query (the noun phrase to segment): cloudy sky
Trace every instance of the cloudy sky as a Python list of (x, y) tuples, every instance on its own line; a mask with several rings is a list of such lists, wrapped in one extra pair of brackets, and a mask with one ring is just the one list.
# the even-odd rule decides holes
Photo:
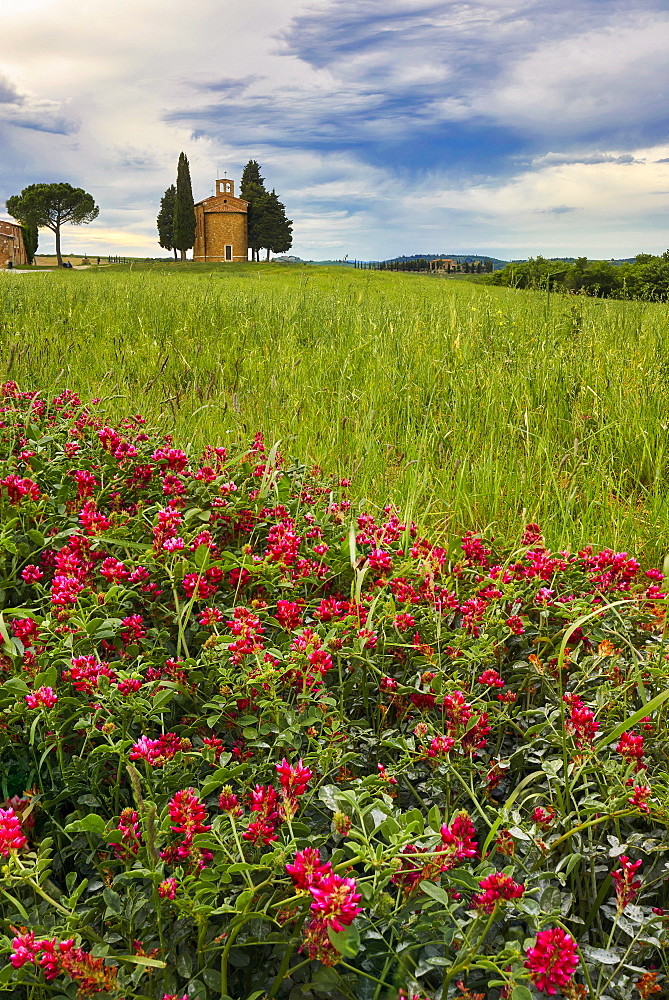
[[(276, 188), (294, 222), (294, 253), (306, 258), (384, 258), (404, 253), (477, 252), (509, 259), (537, 254), (620, 257), (669, 247), (669, 11), (667, 0), (271, 0), (116, 0), (102, 5), (85, 0), (0, 0), (0, 216), (6, 198), (33, 182), (63, 180), (92, 192), (101, 209), (96, 223), (64, 232), (65, 249), (159, 255), (154, 222), (161, 194), (174, 179), (180, 150), (188, 154), (196, 200), (209, 195), (223, 170), (237, 181), (248, 158), (258, 159), (268, 186)], [(41, 249), (54, 246), (44, 230)]]

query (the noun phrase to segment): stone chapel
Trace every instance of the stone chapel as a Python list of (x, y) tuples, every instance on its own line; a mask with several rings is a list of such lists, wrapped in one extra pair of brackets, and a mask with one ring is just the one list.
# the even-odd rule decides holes
[(239, 262), (248, 260), (248, 202), (234, 196), (234, 182), (226, 178), (216, 180), (216, 194), (194, 204), (195, 205), (196, 230), (193, 251), (193, 260), (204, 262)]

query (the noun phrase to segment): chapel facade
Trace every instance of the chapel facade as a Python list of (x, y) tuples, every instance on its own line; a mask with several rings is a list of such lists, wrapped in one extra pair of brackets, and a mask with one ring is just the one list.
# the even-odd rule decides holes
[(0, 220), (0, 268), (6, 268), (9, 262), (14, 266), (26, 265), (28, 262), (25, 250), (22, 231), (19, 224), (4, 220)]
[(193, 260), (203, 262), (239, 262), (248, 260), (248, 202), (234, 195), (234, 182), (227, 178), (216, 180), (216, 194), (195, 204), (196, 231), (193, 252)]

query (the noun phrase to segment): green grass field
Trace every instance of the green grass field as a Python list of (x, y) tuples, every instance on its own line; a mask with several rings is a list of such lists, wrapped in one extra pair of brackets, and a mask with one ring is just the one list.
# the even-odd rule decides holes
[(495, 534), (514, 540), (527, 520), (539, 520), (551, 544), (575, 547), (587, 542), (627, 549), (655, 563), (669, 551), (669, 306), (540, 294), (421, 276), (311, 266), (148, 264), (31, 276), (0, 276), (0, 324), (4, 377), (16, 379), (23, 389), (74, 389), (85, 397), (102, 396), (102, 409), (111, 417), (139, 411), (183, 444), (217, 443), (263, 430), (270, 443), (281, 439), (281, 451), (354, 479), (354, 495), (374, 505), (394, 501), (407, 516), (450, 531), (491, 526)]

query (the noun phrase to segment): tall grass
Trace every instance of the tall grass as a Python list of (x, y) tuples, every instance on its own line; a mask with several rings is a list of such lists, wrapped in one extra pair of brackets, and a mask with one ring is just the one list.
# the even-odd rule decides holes
[(654, 561), (669, 551), (669, 310), (666, 305), (599, 300), (517, 291), (431, 277), (317, 267), (137, 265), (124, 269), (0, 277), (0, 337), (5, 378), (15, 378), (23, 387), (54, 391), (68, 386), (86, 396), (103, 396), (102, 409), (112, 417), (138, 410), (182, 443), (213, 443), (259, 431), (302, 460), (356, 478), (355, 494), (377, 505), (393, 500), (407, 515), (455, 530), (492, 525), (495, 532), (513, 539), (527, 519), (540, 521), (552, 545), (576, 546), (588, 542), (626, 548)]

